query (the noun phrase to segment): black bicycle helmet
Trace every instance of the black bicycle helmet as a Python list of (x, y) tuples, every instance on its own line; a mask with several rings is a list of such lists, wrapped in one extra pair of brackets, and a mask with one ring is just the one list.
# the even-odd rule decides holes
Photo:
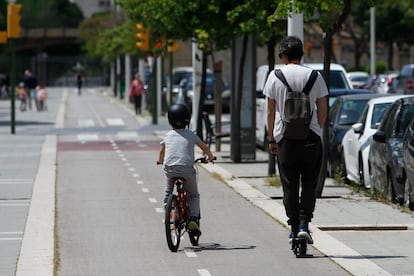
[(175, 129), (180, 129), (185, 128), (189, 125), (191, 117), (191, 115), (189, 109), (183, 104), (174, 104), (169, 108), (168, 115), (168, 120), (171, 126)]

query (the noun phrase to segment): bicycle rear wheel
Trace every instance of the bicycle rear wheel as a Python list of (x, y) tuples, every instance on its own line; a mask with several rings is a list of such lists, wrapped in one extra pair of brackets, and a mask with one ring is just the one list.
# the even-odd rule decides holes
[(177, 252), (180, 242), (181, 234), (181, 228), (179, 216), (178, 203), (176, 195), (171, 194), (168, 199), (167, 204), (165, 208), (165, 227), (167, 243), (169, 248), (172, 252)]

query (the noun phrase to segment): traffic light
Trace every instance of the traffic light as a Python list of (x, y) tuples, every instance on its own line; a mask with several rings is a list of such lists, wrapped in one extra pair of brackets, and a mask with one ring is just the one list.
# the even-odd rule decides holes
[(13, 3), (9, 3), (8, 5), (7, 20), (7, 36), (10, 38), (18, 38), (20, 35), (21, 28), (20, 27), (20, 22), (21, 18), (20, 14), (20, 10), (22, 7), (22, 5)]
[(138, 40), (136, 43), (136, 47), (141, 50), (145, 52), (149, 50), (149, 32), (147, 29), (146, 30), (142, 24), (136, 24), (135, 26), (137, 30), (136, 37)]
[(174, 52), (178, 49), (179, 45), (178, 42), (177, 42), (174, 40), (168, 40), (167, 43), (168, 47), (167, 45), (167, 50), (169, 53), (173, 53)]

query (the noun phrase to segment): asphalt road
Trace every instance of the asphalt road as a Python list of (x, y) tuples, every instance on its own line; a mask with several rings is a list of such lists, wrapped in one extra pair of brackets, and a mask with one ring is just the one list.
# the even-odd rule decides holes
[(56, 225), (57, 275), (299, 275), (305, 272), (309, 275), (347, 275), (348, 273), (312, 247), (310, 251), (315, 258), (295, 259), (287, 242), (288, 230), (261, 210), (244, 199), (228, 186), (200, 167), (199, 173), (202, 217), (201, 226), (203, 233), (198, 247), (193, 247), (185, 235), (176, 254), (169, 251), (165, 238), (162, 206), (164, 178), (161, 167), (155, 165), (158, 153), (158, 139), (154, 135), (154, 131), (165, 131), (167, 126), (151, 126), (139, 119), (117, 102), (95, 90), (87, 90), (81, 97), (70, 92), (67, 97), (64, 127), (60, 129), (57, 144)]

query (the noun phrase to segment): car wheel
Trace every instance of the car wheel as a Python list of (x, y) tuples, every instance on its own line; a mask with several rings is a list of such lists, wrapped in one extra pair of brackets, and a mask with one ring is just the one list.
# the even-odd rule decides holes
[(359, 183), (360, 185), (365, 187), (364, 174), (363, 161), (361, 156), (359, 156), (358, 166), (359, 174)]
[(345, 160), (344, 152), (342, 150), (341, 155), (340, 165), (341, 175), (342, 181), (346, 184), (350, 184), (351, 182), (347, 177), (347, 170)]
[(405, 189), (404, 196), (404, 205), (410, 209), (410, 210), (414, 210), (414, 201), (412, 192), (412, 188), (410, 185), (408, 178), (406, 177), (404, 185), (404, 191)]

